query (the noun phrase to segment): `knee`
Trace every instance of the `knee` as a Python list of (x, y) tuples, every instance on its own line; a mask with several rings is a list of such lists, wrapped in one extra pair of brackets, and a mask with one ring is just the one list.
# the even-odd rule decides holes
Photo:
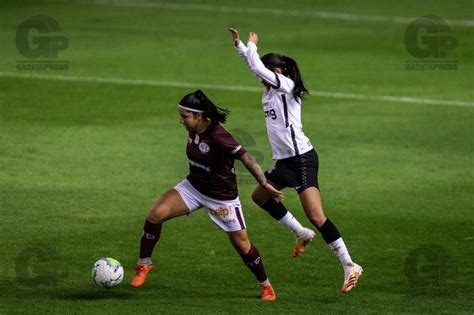
[(235, 243), (234, 246), (236, 250), (240, 255), (244, 255), (248, 253), (250, 251), (251, 245), (250, 241), (247, 238), (246, 240), (242, 240)]
[(150, 209), (148, 214), (147, 216), (147, 220), (152, 223), (157, 224), (164, 222), (165, 220), (164, 213), (166, 212), (160, 207), (154, 207)]
[(261, 206), (265, 204), (268, 200), (269, 199), (265, 197), (267, 196), (262, 195), (261, 192), (260, 193), (257, 187), (252, 193), (251, 197), (254, 202), (258, 205)]
[(255, 191), (257, 190), (254, 190), (251, 195), (252, 200), (256, 203), (259, 204), (260, 199), (257, 192)]
[(317, 227), (319, 227), (318, 228), (322, 226), (326, 220), (326, 218), (324, 214), (319, 213), (315, 211), (311, 211), (307, 216), (311, 223)]

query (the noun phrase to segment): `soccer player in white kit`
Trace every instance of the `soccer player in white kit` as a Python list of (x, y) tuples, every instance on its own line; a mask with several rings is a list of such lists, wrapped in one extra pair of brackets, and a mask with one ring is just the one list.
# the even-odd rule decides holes
[(140, 243), (140, 249), (139, 258), (131, 284), (135, 288), (143, 285), (149, 272), (153, 269), (151, 257), (155, 246), (161, 235), (162, 224), (166, 221), (179, 216), (188, 215), (201, 208), (206, 208), (210, 219), (222, 230), (228, 235), (230, 241), (241, 257), (246, 266), (253, 272), (260, 284), (261, 299), (271, 301), (276, 299), (275, 293), (266, 274), (259, 252), (248, 239), (242, 208), (238, 195), (236, 176), (234, 172), (234, 160), (239, 159), (262, 186), (266, 188), (271, 196), (277, 200), (283, 199), (283, 193), (276, 189), (269, 183), (260, 167), (252, 156), (222, 127), (220, 123), (225, 123), (228, 112), (214, 105), (202, 91), (198, 90), (183, 97), (178, 106), (180, 121), (188, 131), (188, 139), (186, 149), (189, 165), (189, 175), (173, 188), (164, 193), (150, 210), (146, 218)]
[[(297, 63), (289, 57), (273, 53), (266, 54), (261, 59), (257, 51), (258, 35), (252, 31), (249, 35), (247, 47), (242, 43), (237, 30), (228, 28), (232, 34), (233, 42), (235, 48), (250, 70), (265, 86), (262, 101), (265, 116), (267, 133), (272, 148), (273, 158), (277, 163), (264, 173), (270, 183), (279, 189), (292, 186), (298, 192), (301, 203), (308, 219), (319, 231), (331, 250), (338, 258), (344, 270), (344, 282), (341, 290), (344, 294), (355, 287), (363, 270), (359, 265), (353, 262), (345, 244), (335, 225), (324, 215), (317, 177), (319, 165), (317, 154), (308, 138), (304, 135), (301, 119), (301, 109), (302, 99), (308, 92), (304, 85)], [(258, 184), (252, 194), (253, 200), (261, 207), (296, 235), (297, 241), (293, 254), (294, 258), (304, 251), (305, 247), (314, 236), (314, 232), (302, 226), (286, 208), (281, 202), (276, 202), (263, 187)]]

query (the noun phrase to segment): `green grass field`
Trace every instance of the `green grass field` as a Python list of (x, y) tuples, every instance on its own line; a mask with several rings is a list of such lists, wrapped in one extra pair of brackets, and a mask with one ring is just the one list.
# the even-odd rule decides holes
[[(366, 16), (414, 18), (432, 13), (450, 21), (472, 20), (472, 2), (414, 1), (268, 1), (201, 1), (175, 1), (166, 8), (130, 2), (128, 6), (84, 2), (2, 1), (0, 7), (0, 240), (0, 314), (13, 313), (460, 313), (473, 314), (473, 284), (474, 232), (473, 93), (474, 47), (473, 26), (450, 25), (459, 47), (448, 52), (448, 59), (457, 61), (457, 71), (405, 71), (405, 61), (415, 59), (405, 50), (404, 35), (408, 23), (367, 20)], [(229, 90), (234, 86), (260, 88), (233, 49), (226, 28), (234, 25), (245, 39), (248, 31), (256, 31), (260, 37), (259, 52), (280, 52), (296, 58), (312, 95), (303, 106), (305, 131), (320, 154), (320, 181), (326, 213), (340, 230), (354, 260), (365, 268), (358, 287), (346, 296), (338, 292), (342, 283), (342, 269), (319, 235), (300, 258), (292, 259), (293, 236), (251, 202), (252, 178), (238, 165), (240, 195), (251, 240), (259, 249), (279, 299), (274, 302), (259, 302), (257, 283), (223, 233), (216, 229), (203, 211), (165, 223), (162, 236), (153, 256), (157, 268), (142, 289), (132, 289), (129, 284), (138, 252), (140, 234), (145, 215), (155, 199), (187, 175), (186, 132), (179, 124), (175, 106), (182, 96), (200, 86), (217, 85), (202, 89), (218, 104), (233, 110), (225, 127), (236, 135), (267, 169), (272, 163), (260, 102), (261, 92)], [(15, 46), (15, 32), (20, 23), (37, 14), (50, 15), (59, 23), (70, 44), (57, 59), (68, 62), (69, 71), (16, 71), (17, 61), (28, 61)], [(111, 290), (99, 289), (91, 282), (91, 268), (97, 259), (107, 256), (116, 258), (125, 266), (125, 282)], [(295, 192), (286, 189), (286, 205), (303, 223), (308, 224)], [(325, 12), (354, 15), (358, 19), (312, 17), (302, 13)], [(446, 105), (434, 105), (405, 101), (401, 97), (441, 100)], [(266, 11), (272, 8), (295, 10), (289, 15)], [(256, 8), (252, 13), (241, 13), (238, 8)], [(395, 96), (393, 101), (382, 100), (378, 96)], [(163, 82), (179, 82), (172, 88)], [(366, 95), (358, 99), (347, 94)], [(462, 106), (448, 105), (460, 101)]]

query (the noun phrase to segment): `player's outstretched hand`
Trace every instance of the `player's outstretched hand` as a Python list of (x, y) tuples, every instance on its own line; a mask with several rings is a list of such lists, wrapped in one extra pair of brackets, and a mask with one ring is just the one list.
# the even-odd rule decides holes
[(239, 34), (237, 30), (233, 28), (228, 28), (228, 31), (232, 33), (232, 37), (234, 45), (235, 46), (237, 47), (239, 45), (240, 39)]
[(250, 32), (249, 35), (248, 41), (251, 42), (252, 42), (256, 45), (257, 45), (259, 40), (258, 37), (257, 33), (253, 32)]
[(279, 203), (284, 201), (284, 194), (282, 191), (278, 190), (272, 185), (269, 183), (267, 183), (264, 187), (265, 189), (271, 193), (272, 197), (275, 201)]

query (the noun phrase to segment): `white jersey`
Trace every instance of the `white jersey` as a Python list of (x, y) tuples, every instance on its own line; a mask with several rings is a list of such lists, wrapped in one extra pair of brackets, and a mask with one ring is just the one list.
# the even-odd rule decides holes
[(265, 90), (262, 97), (263, 110), (265, 114), (267, 134), (272, 148), (273, 159), (279, 160), (303, 154), (309, 151), (313, 148), (309, 140), (304, 134), (301, 119), (301, 99), (295, 99), (292, 92), (295, 84), (291, 79), (281, 74), (278, 74), (266, 68), (260, 59), (257, 51), (257, 47), (253, 42), (249, 42), (246, 47), (241, 41), (236, 49), (251, 71), (257, 78), (271, 86), (271, 87)]

